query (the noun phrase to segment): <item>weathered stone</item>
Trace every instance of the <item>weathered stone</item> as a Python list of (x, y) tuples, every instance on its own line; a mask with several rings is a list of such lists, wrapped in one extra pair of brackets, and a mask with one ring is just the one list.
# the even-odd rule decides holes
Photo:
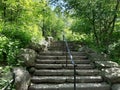
[(119, 66), (116, 62), (110, 61), (95, 61), (95, 65), (99, 68), (108, 68), (115, 67), (119, 67)]
[(86, 50), (85, 48), (80, 46), (81, 47), (77, 50), (80, 52)]
[(34, 43), (32, 42), (26, 47), (32, 49), (36, 51), (41, 51), (42, 49), (41, 45), (38, 43)]
[(30, 69), (28, 70), (30, 74), (33, 74), (35, 71), (35, 67), (30, 67)]
[(108, 62), (109, 58), (107, 55), (103, 55), (99, 53), (88, 53), (88, 57), (94, 62), (95, 61), (103, 61), (107, 60)]
[(112, 90), (120, 90), (120, 84), (115, 84), (113, 85), (112, 86)]
[(30, 81), (30, 76), (28, 71), (25, 71), (27, 70), (21, 67), (17, 67), (13, 69), (13, 71), (15, 74), (15, 89), (18, 90), (28, 90), (28, 88)]
[(36, 53), (34, 50), (30, 49), (21, 49), (21, 50), (18, 56), (18, 59), (24, 62), (27, 67), (34, 66), (35, 65)]
[(40, 43), (42, 51), (48, 51), (48, 48), (49, 44), (46, 40), (42, 40)]
[(83, 51), (87, 54), (92, 53), (96, 53), (93, 49), (89, 48), (86, 46), (78, 46), (81, 47), (77, 50), (79, 51)]
[(112, 68), (102, 69), (104, 79), (110, 83), (120, 83), (120, 68), (117, 68), (116, 67)]
[(53, 41), (53, 37), (49, 36), (47, 38), (48, 46), (50, 46)]
[(38, 42), (39, 43), (32, 42), (26, 47), (34, 50), (38, 52), (43, 51), (47, 51), (48, 50), (49, 42), (48, 42), (44, 39)]

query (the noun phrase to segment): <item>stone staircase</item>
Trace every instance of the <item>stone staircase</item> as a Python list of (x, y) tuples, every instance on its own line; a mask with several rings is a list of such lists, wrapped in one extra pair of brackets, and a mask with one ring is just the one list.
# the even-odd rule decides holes
[[(65, 52), (62, 51), (63, 45), (63, 43), (61, 42), (57, 42), (49, 48), (49, 51), (45, 52), (40, 52), (38, 55), (36, 60), (35, 71), (31, 79), (31, 86), (30, 84), (29, 90), (74, 90), (74, 79), (73, 75), (74, 75), (73, 65), (72, 64), (68, 57), (68, 61), (67, 62), (68, 64), (66, 68), (66, 56)], [(73, 47), (71, 46), (74, 46), (72, 42), (72, 45), (69, 43), (68, 43), (71, 48), (72, 48), (72, 52), (73, 58), (75, 62), (77, 65), (76, 69), (77, 79), (77, 89), (75, 90), (110, 90), (110, 85), (104, 82), (103, 81), (102, 77), (100, 75), (100, 71), (96, 69), (95, 68), (93, 64), (91, 62), (87, 57), (84, 52), (79, 52), (75, 51)]]

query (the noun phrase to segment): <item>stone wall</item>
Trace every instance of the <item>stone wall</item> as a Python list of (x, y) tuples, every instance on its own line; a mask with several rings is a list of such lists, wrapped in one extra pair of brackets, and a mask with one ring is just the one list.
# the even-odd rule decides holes
[(87, 47), (83, 47), (78, 50), (80, 51), (84, 51), (87, 55), (88, 57), (92, 62), (95, 66), (97, 68), (101, 70), (101, 74), (104, 80), (111, 85), (111, 89), (114, 90), (120, 90), (120, 65), (119, 65), (115, 62), (111, 61), (109, 57), (105, 54), (101, 54), (95, 51), (94, 51), (91, 49)]
[(26, 48), (22, 48), (17, 56), (18, 61), (26, 68), (20, 67), (13, 68), (13, 72), (15, 73), (15, 86), (16, 90), (28, 90), (28, 87), (30, 83), (30, 75), (34, 73), (35, 69), (34, 67), (35, 65), (35, 61), (38, 53), (40, 52), (44, 52), (48, 50), (47, 48), (49, 47), (53, 39), (52, 37), (48, 38), (48, 41), (44, 40), (43, 40), (38, 43), (33, 43), (33, 42), (29, 44)]

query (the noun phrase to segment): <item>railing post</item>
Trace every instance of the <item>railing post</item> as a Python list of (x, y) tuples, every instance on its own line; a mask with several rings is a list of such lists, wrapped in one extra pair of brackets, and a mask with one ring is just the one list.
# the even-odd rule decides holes
[[(71, 60), (73, 65), (74, 65), (74, 90), (76, 90), (76, 66), (77, 66), (73, 60), (72, 54), (71, 53), (66, 39), (64, 35), (63, 33), (63, 53), (65, 48), (66, 58), (66, 66), (67, 68), (68, 58), (68, 53), (69, 55)], [(65, 47), (64, 49), (64, 45), (65, 43)]]
[(76, 90), (76, 65), (74, 65), (74, 90)]

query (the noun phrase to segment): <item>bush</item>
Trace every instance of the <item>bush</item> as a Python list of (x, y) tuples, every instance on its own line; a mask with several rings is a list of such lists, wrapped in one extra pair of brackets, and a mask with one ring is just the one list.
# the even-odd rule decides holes
[(1, 59), (0, 57), (0, 62), (6, 64), (10, 65), (11, 64), (16, 64), (17, 63), (16, 58), (17, 53), (19, 52), (20, 46), (20, 42), (16, 40), (14, 41), (11, 40), (4, 36), (0, 36), (0, 55)]
[(28, 30), (24, 30), (24, 28), (19, 26), (17, 26), (13, 24), (7, 23), (4, 27), (2, 31), (0, 32), (8, 38), (12, 39), (13, 40), (17, 40), (21, 42), (23, 46), (29, 43), (31, 39), (32, 36), (30, 31)]
[(109, 46), (109, 53), (112, 60), (120, 64), (120, 40), (118, 40), (118, 41), (110, 45)]

